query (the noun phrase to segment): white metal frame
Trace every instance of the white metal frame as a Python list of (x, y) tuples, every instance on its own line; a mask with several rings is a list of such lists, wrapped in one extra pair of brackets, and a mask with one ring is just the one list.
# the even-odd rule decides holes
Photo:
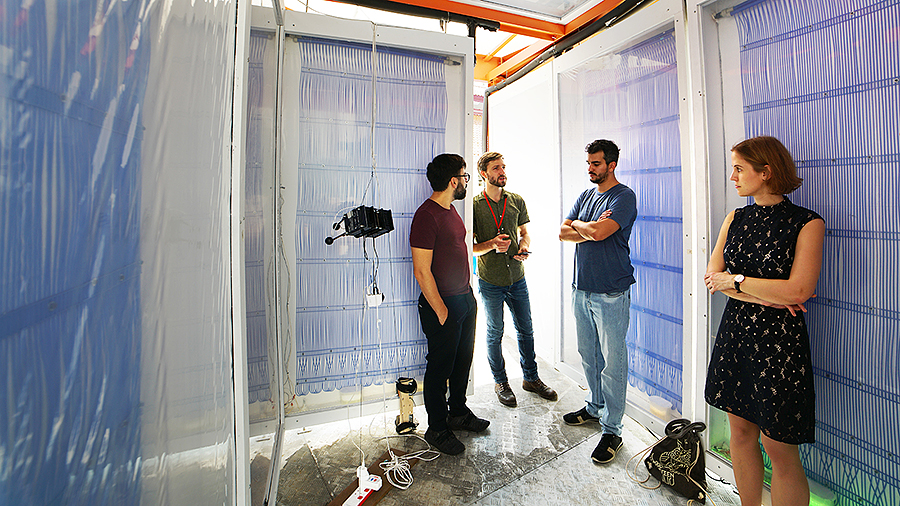
[[(694, 226), (699, 229), (692, 246), (703, 254), (696, 256), (698, 272), (704, 272), (707, 259), (716, 242), (720, 226), (728, 210), (740, 206), (740, 200), (728, 185), (727, 168), (730, 164), (729, 147), (744, 137), (739, 55), (736, 26), (729, 16), (716, 18), (718, 13), (737, 5), (742, 0), (723, 0), (716, 2), (694, 0), (687, 6), (689, 62), (690, 60), (692, 126), (690, 135), (697, 197)], [(711, 349), (712, 341), (726, 302), (721, 298), (710, 297), (698, 276), (694, 280), (696, 298), (692, 300), (698, 320), (695, 324), (693, 350), (698, 367), (691, 383), (696, 400), (697, 416), (702, 414), (710, 426), (703, 438), (709, 449), (710, 434), (716, 429), (715, 423), (728, 423), (705, 404), (703, 393), (705, 382), (705, 368)], [(732, 465), (711, 452), (707, 464), (707, 468), (734, 484)], [(733, 40), (734, 44), (720, 45), (722, 39)], [(705, 228), (705, 233), (700, 233), (700, 227)]]
[(251, 504), (250, 487), (250, 468), (247, 348), (245, 315), (246, 301), (244, 254), (244, 177), (246, 125), (241, 119), (246, 117), (247, 97), (245, 88), (248, 76), (248, 67), (245, 63), (249, 54), (249, 2), (237, 2), (237, 19), (235, 39), (235, 60), (234, 71), (231, 158), (231, 257), (232, 339), (234, 423), (234, 444), (235, 458), (234, 485), (236, 504), (242, 506)]

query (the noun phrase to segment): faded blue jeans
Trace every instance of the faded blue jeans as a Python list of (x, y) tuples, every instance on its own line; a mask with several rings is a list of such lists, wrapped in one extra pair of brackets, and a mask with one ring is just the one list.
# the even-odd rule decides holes
[(628, 371), (628, 362), (626, 336), (629, 323), (630, 299), (630, 289), (623, 292), (603, 294), (573, 289), (572, 304), (576, 325), (578, 350), (582, 358), (582, 364), (590, 392), (586, 400), (588, 413), (599, 418), (604, 433), (621, 435), (626, 395)]
[(501, 345), (504, 329), (504, 303), (509, 307), (517, 333), (520, 361), (524, 381), (534, 381), (538, 379), (537, 365), (535, 359), (533, 327), (528, 289), (524, 278), (508, 286), (496, 286), (479, 278), (479, 287), (486, 316), (486, 324), (488, 361), (491, 368), (495, 383), (504, 383), (508, 381), (505, 369), (505, 362), (502, 354)]

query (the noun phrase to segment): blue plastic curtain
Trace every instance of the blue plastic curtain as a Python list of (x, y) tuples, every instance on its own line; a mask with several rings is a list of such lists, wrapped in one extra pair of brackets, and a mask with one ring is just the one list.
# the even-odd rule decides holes
[[(620, 52), (605, 55), (573, 70), (561, 83), (560, 102), (574, 102), (582, 123), (578, 126), (583, 133), (575, 139), (563, 129), (563, 149), (582, 151), (589, 141), (601, 138), (612, 139), (622, 150), (616, 171), (618, 179), (636, 192), (638, 216), (633, 228), (630, 245), (636, 281), (632, 288), (632, 301), (627, 342), (629, 353), (629, 384), (649, 394), (666, 398), (681, 412), (683, 331), (682, 326), (682, 197), (678, 89), (674, 31), (670, 30)], [(564, 167), (564, 177), (586, 179), (580, 166), (575, 176), (566, 176), (572, 169)], [(561, 104), (561, 111), (573, 106), (569, 104)]]
[[(296, 226), (296, 291), (297, 395), (391, 382), (399, 376), (422, 377), (426, 350), (417, 312), (418, 286), (413, 276), (408, 238), (413, 212), (432, 193), (423, 172), (429, 161), (443, 150), (448, 110), (443, 58), (376, 47), (376, 112), (373, 139), (372, 116), (372, 45), (300, 37), (300, 93), (299, 138), (287, 141), (299, 144), (299, 179)], [(374, 239), (342, 238), (326, 247), (323, 238), (333, 233), (332, 224), (351, 208), (362, 204), (391, 210), (395, 230)], [(365, 308), (365, 294), (375, 282), (387, 298), (379, 308)]]
[(229, 228), (231, 101), (233, 82), (235, 4), (228, 2), (77, 0), (63, 2), (29, 1), (0, 3), (0, 372), (0, 505), (226, 504), (232, 500), (235, 468)]
[[(140, 118), (149, 59), (148, 45), (142, 35), (140, 2), (120, 3), (106, 10), (90, 1), (69, 2), (64, 8), (37, 1), (0, 9), (0, 196), (0, 358), (3, 380), (0, 396), (0, 504), (137, 504), (140, 492), (140, 366), (141, 340), (139, 235), (142, 133)], [(131, 47), (120, 40), (135, 41)]]
[(815, 297), (807, 303), (817, 398), (816, 444), (800, 447), (808, 476), (829, 486), (838, 496), (840, 505), (895, 506), (900, 500), (900, 383), (900, 299), (895, 295), (900, 269), (900, 187), (895, 169), (900, 155), (900, 124), (896, 119), (900, 94), (900, 1), (833, 2), (778, 0), (749, 2), (736, 7), (733, 13), (739, 26), (746, 136), (771, 135), (781, 139), (792, 153), (804, 182), (789, 198), (822, 214), (827, 227), (822, 270)]

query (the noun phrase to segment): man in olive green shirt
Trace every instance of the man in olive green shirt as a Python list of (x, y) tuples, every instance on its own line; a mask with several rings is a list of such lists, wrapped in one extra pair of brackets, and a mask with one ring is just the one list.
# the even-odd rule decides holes
[(486, 189), (474, 198), (474, 252), (477, 257), (477, 273), (483, 306), (487, 319), (487, 341), (488, 359), (495, 382), (495, 391), (502, 405), (513, 407), (517, 405), (516, 396), (509, 385), (500, 343), (504, 332), (504, 303), (509, 307), (517, 333), (520, 362), (523, 372), (523, 388), (553, 402), (558, 394), (539, 379), (535, 358), (533, 329), (529, 296), (524, 274), (523, 262), (529, 254), (530, 239), (527, 229), (529, 219), (524, 199), (518, 195), (504, 190), (507, 181), (505, 164), (500, 153), (488, 152), (479, 159), (478, 170)]

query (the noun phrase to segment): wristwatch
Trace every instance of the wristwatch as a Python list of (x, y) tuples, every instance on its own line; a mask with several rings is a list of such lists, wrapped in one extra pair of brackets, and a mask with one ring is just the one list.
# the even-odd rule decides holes
[(734, 278), (734, 289), (739, 293), (743, 293), (741, 289), (740, 284), (745, 280), (745, 276), (742, 274), (737, 274)]

